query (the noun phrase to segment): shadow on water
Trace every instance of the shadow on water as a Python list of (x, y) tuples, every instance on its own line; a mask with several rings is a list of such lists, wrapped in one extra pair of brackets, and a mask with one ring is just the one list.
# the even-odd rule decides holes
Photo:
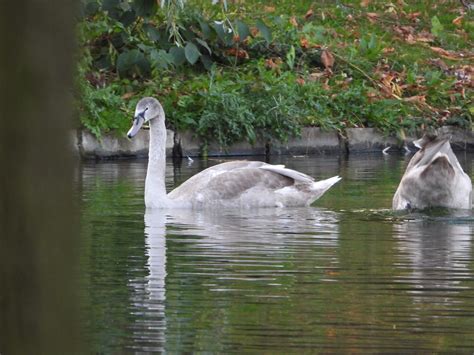
[[(407, 157), (354, 156), (348, 159), (333, 157), (278, 159), (273, 163), (282, 163), (320, 178), (329, 176), (339, 169), (343, 179), (311, 208), (201, 211), (177, 210), (169, 211), (143, 210), (143, 183), (146, 167), (145, 161), (100, 164), (83, 167), (83, 210), (86, 228), (83, 234), (84, 309), (91, 311), (85, 333), (90, 334), (94, 350), (107, 352), (132, 351), (182, 352), (199, 351), (215, 352), (302, 351), (354, 352), (377, 351), (404, 352), (474, 351), (474, 262), (472, 253), (474, 217), (471, 211), (435, 210), (409, 213), (392, 211), (387, 209), (407, 161)], [(171, 188), (207, 166), (221, 161), (216, 159), (182, 166), (176, 175), (169, 166), (166, 187)]]

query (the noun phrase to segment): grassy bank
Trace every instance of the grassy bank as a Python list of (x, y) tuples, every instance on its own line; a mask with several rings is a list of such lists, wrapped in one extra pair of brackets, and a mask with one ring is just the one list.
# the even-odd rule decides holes
[(169, 1), (161, 8), (153, 1), (86, 1), (78, 31), (82, 48), (78, 79), (81, 94), (78, 104), (82, 125), (98, 136), (103, 132), (114, 130), (120, 135), (128, 128), (136, 102), (143, 96), (155, 96), (162, 102), (170, 125), (179, 130), (189, 129), (205, 140), (215, 139), (224, 146), (240, 140), (273, 139), (283, 140), (298, 133), (302, 126), (315, 126), (343, 131), (347, 127), (373, 127), (402, 136), (414, 130), (449, 125), (471, 128), (474, 111), (472, 100), (474, 67), (473, 39), (474, 16), (460, 1), (299, 1), (273, 1), (241, 0), (222, 2), (212, 5), (211, 1), (187, 1), (182, 8), (179, 0)]

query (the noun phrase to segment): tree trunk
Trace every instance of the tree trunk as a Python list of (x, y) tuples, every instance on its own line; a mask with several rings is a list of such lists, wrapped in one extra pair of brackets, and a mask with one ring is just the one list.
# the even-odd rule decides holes
[(71, 123), (72, 61), (74, 45), (74, 0), (20, 0), (0, 2), (0, 115), (1, 119), (0, 136), (0, 354), (38, 354), (73, 353), (78, 351), (77, 290), (75, 286), (77, 266), (78, 230), (73, 191), (73, 170), (74, 164), (71, 147)]

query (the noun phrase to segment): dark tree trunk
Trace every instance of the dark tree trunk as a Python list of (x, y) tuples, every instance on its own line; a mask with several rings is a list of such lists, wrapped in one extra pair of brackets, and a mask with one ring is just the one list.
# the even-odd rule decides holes
[(75, 2), (71, 0), (20, 0), (0, 2), (0, 263), (0, 354), (40, 354), (73, 353), (78, 351), (76, 302), (78, 297), (75, 286), (77, 266), (77, 224), (73, 192), (73, 160), (70, 148), (71, 123), (72, 63), (74, 44), (74, 13)]

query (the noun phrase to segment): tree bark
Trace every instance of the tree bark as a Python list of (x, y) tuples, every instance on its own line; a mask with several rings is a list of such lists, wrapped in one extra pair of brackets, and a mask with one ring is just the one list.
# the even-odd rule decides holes
[(72, 63), (74, 44), (74, 0), (19, 0), (0, 3), (0, 264), (0, 354), (38, 354), (73, 353), (78, 351), (77, 293), (75, 284), (77, 267), (78, 230), (73, 190), (73, 174), (74, 162), (71, 148), (72, 84)]

